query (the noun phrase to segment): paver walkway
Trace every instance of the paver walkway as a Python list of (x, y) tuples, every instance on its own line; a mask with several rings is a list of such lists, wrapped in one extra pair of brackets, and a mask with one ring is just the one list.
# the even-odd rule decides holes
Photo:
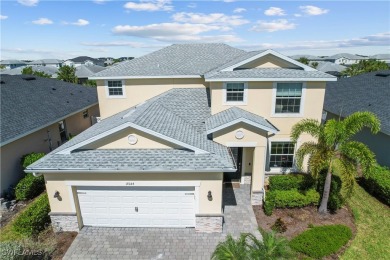
[(110, 228), (84, 227), (77, 236), (63, 259), (145, 259), (149, 260), (166, 259), (172, 260), (177, 259), (181, 260), (194, 259), (209, 259), (217, 244), (225, 239), (227, 234), (231, 234), (236, 237), (242, 232), (257, 232), (257, 225), (254, 213), (250, 204), (249, 185), (241, 185), (240, 189), (224, 188), (224, 211), (225, 221), (222, 233), (196, 233), (194, 229), (152, 228)]

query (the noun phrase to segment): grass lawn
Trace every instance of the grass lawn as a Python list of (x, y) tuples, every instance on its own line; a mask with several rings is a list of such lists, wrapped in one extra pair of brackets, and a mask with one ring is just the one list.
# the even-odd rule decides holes
[(385, 259), (389, 257), (390, 253), (390, 211), (389, 207), (383, 204), (367, 193), (364, 189), (357, 185), (355, 192), (349, 203), (356, 219), (357, 233), (355, 238), (352, 242), (350, 246), (345, 252), (341, 259), (345, 260), (364, 259)]

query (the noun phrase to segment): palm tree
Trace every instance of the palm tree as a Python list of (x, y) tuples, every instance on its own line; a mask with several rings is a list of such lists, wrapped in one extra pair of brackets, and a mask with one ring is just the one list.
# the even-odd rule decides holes
[(339, 174), (342, 180), (343, 192), (344, 197), (351, 195), (354, 184), (358, 166), (361, 167), (363, 175), (368, 176), (374, 168), (375, 164), (375, 156), (365, 144), (356, 141), (352, 141), (351, 138), (365, 127), (370, 128), (371, 132), (375, 134), (380, 130), (380, 121), (372, 112), (357, 112), (350, 115), (343, 120), (337, 120), (333, 119), (329, 120), (323, 125), (315, 119), (305, 119), (293, 126), (291, 137), (294, 142), (297, 142), (300, 136), (305, 133), (310, 135), (317, 139), (317, 142), (311, 141), (303, 143), (297, 151), (296, 156), (296, 163), (298, 168), (301, 169), (304, 158), (309, 155), (308, 166), (308, 170), (314, 177), (318, 177), (321, 171), (326, 171), (327, 173), (325, 181), (323, 194), (319, 210), (320, 215), (327, 213), (327, 206), (329, 197), (332, 174)]
[(309, 62), (308, 58), (304, 57), (299, 57), (301, 58), (297, 59), (297, 61), (303, 64), (308, 65), (309, 65)]
[(249, 259), (248, 256), (247, 246), (246, 242), (247, 234), (241, 234), (239, 238), (236, 240), (230, 235), (228, 235), (226, 240), (218, 244), (212, 256), (212, 260), (244, 260)]
[(389, 67), (386, 63), (386, 62), (373, 59), (368, 59), (370, 60), (362, 60), (360, 61), (356, 64), (354, 64), (342, 71), (342, 74), (346, 76), (354, 76), (365, 73), (382, 70), (387, 70), (390, 68)]
[(278, 260), (285, 259), (291, 259), (293, 254), (289, 246), (289, 242), (286, 238), (277, 236), (275, 232), (268, 232), (270, 233), (262, 232), (262, 241), (252, 234), (247, 235), (248, 238), (249, 256), (250, 259), (258, 259), (269, 260), (280, 259)]

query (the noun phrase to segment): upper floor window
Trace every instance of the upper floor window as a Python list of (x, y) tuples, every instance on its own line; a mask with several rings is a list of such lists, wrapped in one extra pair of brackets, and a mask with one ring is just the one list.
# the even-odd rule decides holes
[(124, 96), (124, 92), (122, 82), (121, 80), (117, 80), (115, 81), (108, 81), (107, 84), (108, 92), (108, 96), (113, 97), (120, 97)]
[(270, 159), (270, 167), (287, 168), (293, 168), (294, 150), (295, 146), (293, 142), (271, 142)]
[(275, 110), (274, 111), (275, 114), (286, 114), (284, 113), (293, 114), (297, 114), (301, 113), (301, 107), (302, 95), (303, 91), (302, 83), (277, 83), (276, 90)]
[(246, 95), (247, 87), (246, 83), (239, 82), (236, 82), (232, 83), (225, 83), (224, 86), (225, 90), (225, 94), (224, 103), (231, 104), (235, 104), (233, 103), (240, 104), (245, 104), (246, 102)]

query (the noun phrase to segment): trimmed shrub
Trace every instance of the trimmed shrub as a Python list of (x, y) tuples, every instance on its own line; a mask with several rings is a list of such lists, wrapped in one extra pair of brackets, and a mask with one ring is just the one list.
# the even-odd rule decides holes
[(23, 259), (22, 255), (23, 253), (23, 248), (19, 243), (11, 241), (7, 241), (5, 242), (0, 242), (0, 258), (4, 260), (12, 260)]
[(315, 181), (310, 175), (306, 174), (287, 174), (289, 175), (285, 175), (273, 176), (269, 177), (269, 188), (271, 191), (278, 190), (290, 190), (294, 189), (301, 190), (306, 190), (312, 188), (314, 188), (315, 184)]
[(41, 158), (45, 156), (45, 154), (43, 153), (36, 153), (32, 152), (32, 153), (24, 155), (21, 159), (21, 164), (23, 168), (23, 170), (27, 168), (28, 166)]
[(305, 254), (316, 259), (331, 255), (331, 254), (335, 253), (350, 240), (352, 236), (352, 232), (350, 228), (346, 226), (342, 225), (326, 225), (312, 228), (303, 232), (291, 240), (290, 245), (293, 249), (297, 251)]
[[(328, 203), (328, 208), (331, 213), (334, 213), (344, 205), (345, 201), (341, 195), (342, 182), (339, 176), (335, 175), (332, 175), (331, 185)], [(318, 180), (317, 187), (317, 191), (318, 191), (320, 195), (320, 199), (322, 199), (323, 192), (326, 176), (326, 171), (320, 175), (320, 176)]]
[(301, 192), (297, 190), (281, 190), (269, 191), (266, 195), (266, 199), (264, 205), (264, 211), (267, 216), (271, 215), (274, 208), (288, 208), (301, 207), (311, 205), (318, 205), (320, 196), (314, 189), (310, 189), (305, 192)]
[(17, 200), (26, 200), (34, 198), (43, 192), (45, 188), (45, 183), (44, 178), (43, 176), (35, 177), (30, 173), (24, 177), (24, 178), (19, 181), (15, 189), (15, 195)]
[(50, 222), (49, 211), (50, 213), (50, 208), (47, 193), (43, 194), (30, 204), (27, 209), (18, 216), (13, 224), (14, 231), (22, 235), (25, 235), (30, 237), (38, 234), (47, 227)]
[(365, 190), (378, 199), (390, 206), (390, 171), (389, 169), (385, 167), (377, 166), (374, 171), (369, 177), (365, 178), (360, 178), (359, 183)]

